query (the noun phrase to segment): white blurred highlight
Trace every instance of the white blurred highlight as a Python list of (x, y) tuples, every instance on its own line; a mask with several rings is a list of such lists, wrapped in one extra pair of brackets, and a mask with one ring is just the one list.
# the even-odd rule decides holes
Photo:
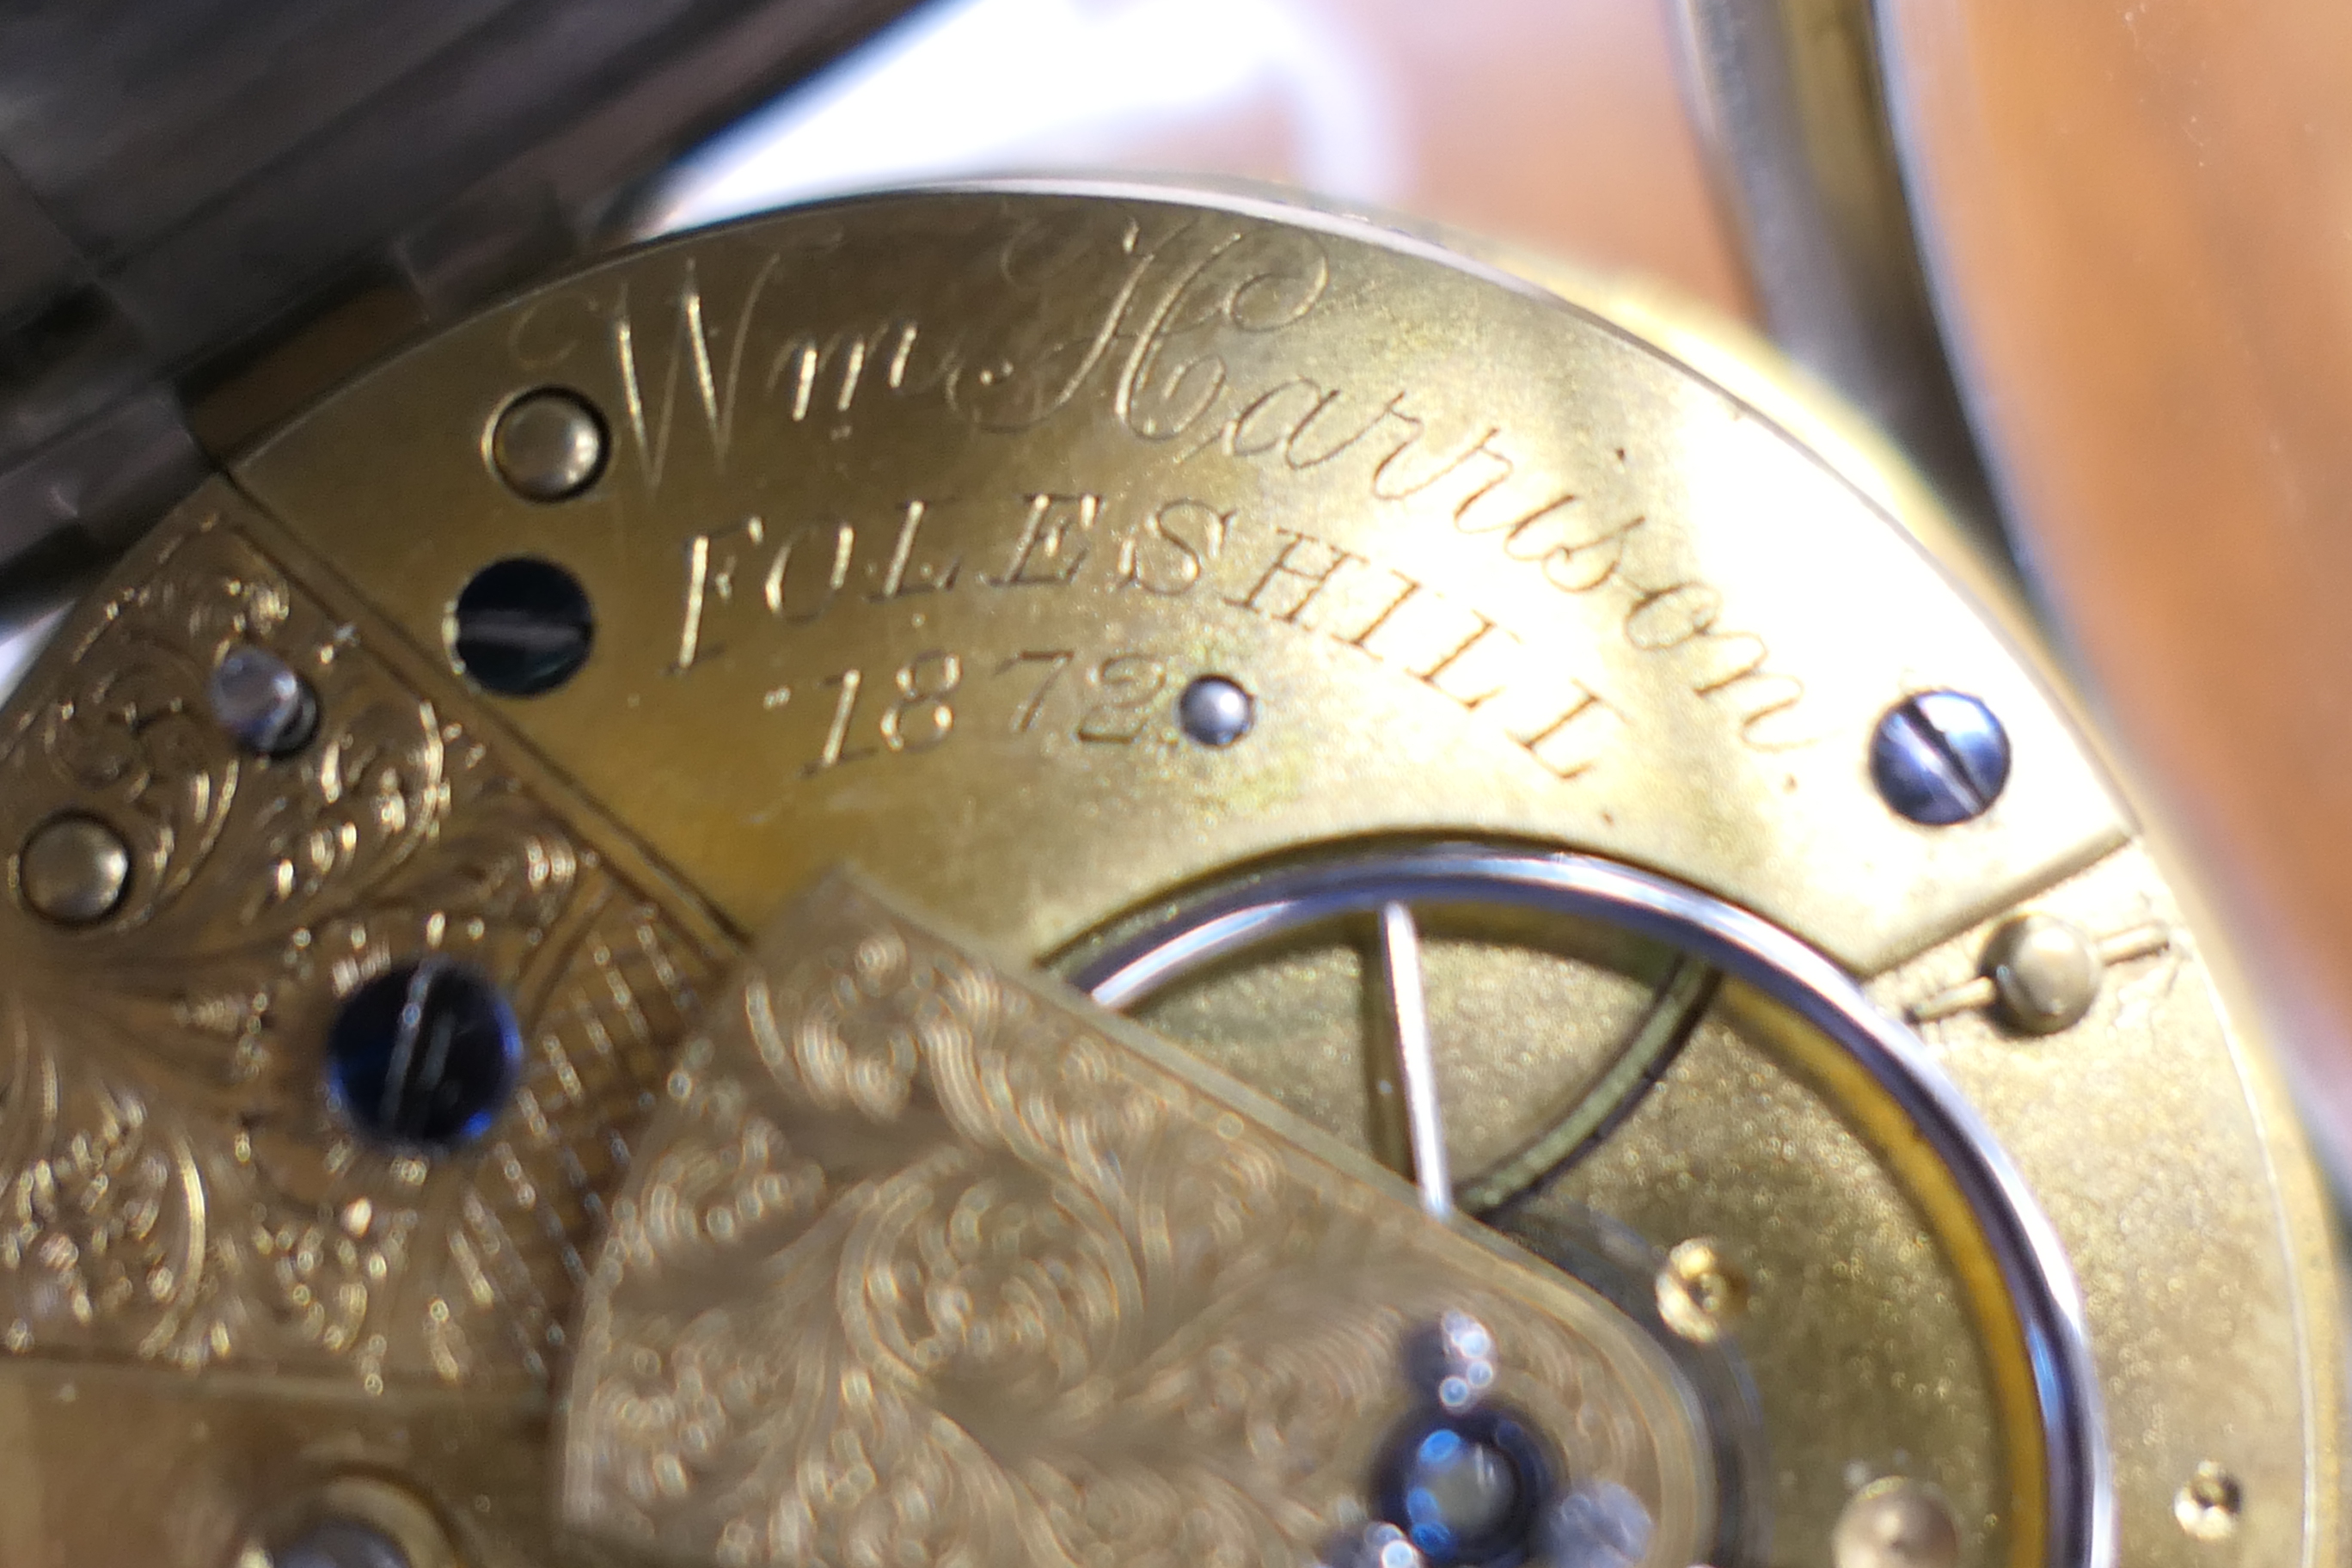
[(0, 698), (13, 690), (27, 668), (48, 643), (67, 613), (67, 606), (61, 606), (0, 636)]
[[(1339, 198), (1393, 204), (1411, 188), (1413, 172), (1401, 103), (1379, 59), (1303, 0), (956, 0), (916, 14), (826, 73), (750, 118), (683, 163), (648, 207), (641, 233), (688, 228), (825, 194), (1008, 171), (1188, 168), (1277, 176)], [(1287, 144), (1284, 168), (1199, 168), (1198, 142), (1237, 119), (1279, 117)]]

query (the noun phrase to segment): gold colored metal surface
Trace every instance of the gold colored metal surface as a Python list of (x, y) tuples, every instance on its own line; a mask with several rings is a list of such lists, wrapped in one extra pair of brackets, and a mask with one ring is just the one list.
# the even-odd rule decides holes
[(2017, 1417), (2018, 1352), (1988, 1342), (1974, 1320), (1987, 1304), (1980, 1252), (1883, 1154), (1855, 1110), (1827, 1094), (1807, 1068), (1835, 1050), (1780, 1007), (1744, 986), (1729, 985), (1662, 1087), (1597, 1155), (1533, 1202), (1537, 1215), (1561, 1205), (1586, 1205), (1654, 1238), (1702, 1237), (1738, 1260), (1749, 1288), (1737, 1338), (1773, 1438), (1774, 1562), (1792, 1561), (1799, 1542), (1824, 1556), (1853, 1491), (1876, 1479), (1899, 1475), (1936, 1485), (1967, 1522), (1966, 1563), (2037, 1562), (2035, 1454), (2012, 1451), (2032, 1438)]
[(1034, 984), (838, 878), (797, 900), (756, 943), (744, 972), (684, 1048), (614, 1216), (592, 1287), (568, 1394), (562, 1496), (568, 1522), (683, 1560), (725, 1562), (1198, 1563), (1308, 1561), (1366, 1521), (1362, 1476), (1413, 1398), (1400, 1373), (1412, 1332), (1466, 1312), (1493, 1336), (1493, 1397), (1515, 1405), (1560, 1442), (1562, 1474), (1628, 1490), (1659, 1525), (1641, 1562), (1687, 1564), (1712, 1537), (1711, 1474), (1664, 1355), (1602, 1300), (1474, 1231), (1430, 1223), (1400, 1181), (1271, 1104), (1070, 995)]
[[(2315, 1181), (2290, 1160), (2298, 1148), (2291, 1109), (2269, 1066), (2233, 1040), (2193, 934), (2145, 850), (2135, 847), (2037, 897), (2033, 908), (2092, 931), (2159, 924), (2171, 939), (2161, 947), (2114, 964), (2084, 1020), (2053, 1037), (2018, 1036), (1985, 1012), (1963, 1011), (1923, 1026), (1922, 1032), (2032, 1178), (2076, 1263), (2118, 1447), (2117, 1492), (2125, 1550), (2133, 1563), (2184, 1568), (2208, 1561), (2209, 1547), (2175, 1522), (2174, 1496), (2210, 1461), (2238, 1478), (2249, 1500), (2233, 1538), (2245, 1563), (2330, 1560), (2341, 1472), (2342, 1327), (2333, 1288), (2313, 1295), (2328, 1226)], [(1892, 1009), (1976, 972), (1993, 926), (1989, 922), (1876, 979), (1872, 989)], [(2259, 1507), (2264, 1496), (2295, 1505)]]
[[(1598, 1129), (1592, 1118), (1639, 1095), (1638, 1080), (1664, 1069), (1705, 1012), (1714, 988), (1714, 972), (1608, 925), (1486, 909), (1438, 907), (1421, 910), (1423, 979), (1459, 1205), (1475, 1215), (1528, 1191)], [(1136, 1016), (1209, 1065), (1252, 1084), (1302, 1118), (1360, 1144), (1391, 1168), (1404, 1170), (1410, 1158), (1394, 1070), (1375, 1013), (1366, 930), (1323, 928), (1159, 991), (1136, 1008)]]
[[(1198, 1525), (1291, 1563), (1370, 1502), (1365, 1442), (1395, 1400), (1394, 1333), (1467, 1271), (1494, 1317), (1595, 1347), (1619, 1390), (1595, 1465), (1656, 1514), (1655, 1568), (1828, 1563), (1860, 1497), (1937, 1499), (1965, 1568), (2109, 1568), (2066, 1539), (2032, 1337), (1992, 1227), (1922, 1128), (1928, 1078), (1952, 1079), (2085, 1310), (2122, 1557), (2137, 1568), (2282, 1567), (2340, 1556), (2341, 1305), (2317, 1184), (2263, 1054), (2216, 1002), (2209, 952), (2010, 620), (1969, 603), (1920, 486), (1754, 362), (1639, 298), (1561, 279), (1580, 305), (1359, 221), (1208, 200), (992, 189), (850, 202), (630, 254), (507, 304), (356, 382), (191, 500), (85, 605), (0, 719), (0, 1562), (220, 1568), (355, 1477), (418, 1500), (467, 1568), (625, 1561), (648, 1539), (677, 1561), (863, 1561), (826, 1531), (920, 1547), (983, 1507), (972, 1568), (1117, 1535), (1053, 1489), (1108, 1453), (1108, 1410), (1206, 1374), (1205, 1342), (1083, 1294), (1100, 1260), (1193, 1246), (1246, 1274), (1320, 1234), (1394, 1262), (1375, 1289), (1300, 1284), (1328, 1331), (1304, 1365), (1349, 1390), (1298, 1476), (1175, 1445), (1240, 1500)], [(1220, 892), (1444, 840), (1613, 857), (1830, 953), (1922, 1042), (1916, 1081), (1889, 1081), (1831, 1031), (1642, 924), (1486, 907), (1464, 891), (1412, 910), (1440, 1127), (1410, 1124), (1370, 931), (1338, 919), (1189, 971), (1113, 1026), (1013, 971), (1063, 972)], [(425, 1156), (363, 1137), (324, 1084), (329, 1026), (368, 980), (437, 953), (488, 973), (522, 1026), (521, 1085), (475, 1146)], [(586, 663), (543, 695), (502, 699), (467, 685), (450, 641), (456, 600), (483, 567), (520, 559), (562, 569), (593, 608)], [(2006, 731), (2014, 766), (1987, 815), (1944, 829), (1901, 819), (1872, 784), (1871, 736), (1894, 703), (1943, 687), (1980, 697)], [(593, 405), (610, 447), (578, 495), (529, 500), (500, 477), (494, 422), (522, 395), (554, 386)], [(252, 756), (208, 716), (204, 681), (236, 643), (258, 644), (316, 688), (318, 734), (287, 758)], [(41, 914), (17, 864), (44, 826), (80, 814), (122, 838), (130, 867), (118, 903), (83, 925)], [(919, 1235), (1018, 1138), (1066, 1197), (1088, 1166), (1036, 1129), (1088, 1127), (1122, 1150), (1098, 1212), (1046, 1200)], [(2096, 965), (2036, 1036), (2004, 1010), (1993, 933), (2030, 915), (2083, 932)], [(1129, 1223), (1149, 1121), (1110, 1115), (1132, 1105), (1249, 1106), (1171, 1181), (1223, 1218)], [(1072, 1236), (1096, 1249), (998, 1290), (1006, 1329), (923, 1276)], [(923, 921), (839, 890), (772, 930), (721, 1011), (702, 1010), (797, 888), (842, 861)], [(1423, 1219), (1389, 1177), (1434, 1130), (1469, 1218)], [(1246, 690), (1253, 723), (1226, 745), (1190, 737), (1180, 694), (1207, 674)], [(987, 1399), (908, 1360), (918, 1342), (988, 1362)], [(1213, 1429), (1291, 1451), (1242, 1417), (1265, 1380), (1201, 1406)], [(895, 1242), (850, 1255), (883, 1190), (910, 1194)], [(854, 1016), (834, 1100), (814, 1089), (834, 1004)], [(1718, 1330), (1676, 1333), (1660, 1285)], [(987, 1051), (998, 1093), (958, 1097)]]
[[(297, 1398), (273, 1380), (163, 1377), (87, 1363), (19, 1362), (0, 1383), (0, 1449), (9, 1457), (9, 1478), (0, 1507), (0, 1560), (13, 1568), (114, 1568), (114, 1564), (255, 1568), (251, 1549), (282, 1544), (315, 1517), (377, 1516), (414, 1547), (414, 1568), (603, 1568), (614, 1559), (583, 1545), (552, 1549), (546, 1497), (551, 1482), (546, 1414), (498, 1397), (356, 1400)], [(433, 1554), (436, 1534), (446, 1540), (446, 1556)]]
[[(576, 681), (507, 715), (522, 734), (747, 928), (855, 841), (863, 864), (960, 921), (1051, 950), (1106, 914), (1099, 869), (1115, 862), (1133, 899), (1317, 837), (1441, 827), (1578, 843), (1663, 869), (1764, 913), (1868, 970), (2119, 843), (2119, 810), (2035, 682), (1864, 496), (1738, 403), (1592, 319), (1362, 227), (1171, 203), (976, 193), (846, 203), (641, 252), (460, 327), (347, 392), (238, 466), (239, 482), (425, 647), (485, 553), (541, 555), (575, 574), (598, 609), (597, 651)], [(2019, 759), (2011, 800), (1962, 835), (1927, 836), (1887, 816), (1844, 742), (1922, 683), (1975, 689), (2006, 715)], [(608, 412), (617, 447), (596, 489), (555, 510), (511, 497), (479, 458), (482, 427), (519, 386), (561, 380)], [(1213, 752), (1182, 742), (1168, 708), (1201, 674), (1230, 675), (1259, 700), (1251, 738)], [(1172, 809), (1188, 831), (1138, 834), (1139, 819)], [(713, 771), (699, 760), (719, 736), (738, 765)]]
[[(80, 611), (35, 671), (0, 742), (0, 842), (19, 843), (67, 810), (106, 823), (131, 847), (128, 889), (100, 927), (59, 927), (15, 900), (0, 906), (0, 1015), (9, 1074), (0, 1128), (9, 1227), (0, 1242), (0, 1334), (17, 1355), (248, 1369), (374, 1394), (403, 1386), (541, 1386), (639, 1100), (661, 1081), (668, 1049), (716, 963), (717, 931), (671, 889), (609, 863), (592, 816), (510, 762), (512, 745), (410, 685), (399, 652), (362, 633), (241, 527), (247, 510), (225, 487), (200, 495)], [(457, 956), (499, 978), (533, 1037), (536, 1062), (494, 1146), (463, 1163), (372, 1150), (335, 1121), (318, 1080), (319, 1037), (339, 998), (419, 948)], [(254, 759), (205, 715), (204, 684), (224, 649), (242, 642), (268, 647), (316, 683), (325, 722), (300, 760)]]

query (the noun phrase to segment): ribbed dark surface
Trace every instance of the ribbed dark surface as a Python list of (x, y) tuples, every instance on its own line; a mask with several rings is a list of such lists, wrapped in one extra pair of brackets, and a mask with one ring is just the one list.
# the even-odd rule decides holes
[(448, 315), (575, 249), (590, 236), (610, 198), (697, 140), (908, 9), (914, 0), (0, 0), (0, 497), (50, 496), (38, 510), (0, 506), (0, 564), (58, 528), (93, 527), (49, 480), (8, 487), (9, 476), (91, 447), (85, 437), (131, 397), (202, 384), (355, 287), (392, 282), (416, 296), (420, 321)]

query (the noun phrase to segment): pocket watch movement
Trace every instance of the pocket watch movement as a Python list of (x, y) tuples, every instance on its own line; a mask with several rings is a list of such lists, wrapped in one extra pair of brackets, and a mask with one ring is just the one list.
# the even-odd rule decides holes
[(561, 1564), (1328, 1564), (1331, 1568), (2282, 1568), (2342, 1557), (2343, 1313), (2326, 1205), (2291, 1105), (2216, 944), (2011, 600), (1886, 447), (1757, 348), (1645, 291), (1362, 216), (1164, 186), (1002, 182), (835, 201), (632, 249), (533, 286), (349, 381), (194, 490), (66, 616), (0, 719), (0, 1563), (205, 1568), (555, 1568)]

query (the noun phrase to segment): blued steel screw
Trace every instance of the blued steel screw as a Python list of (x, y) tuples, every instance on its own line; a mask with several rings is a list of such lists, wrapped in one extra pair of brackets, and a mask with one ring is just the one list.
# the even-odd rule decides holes
[(379, 1142), (405, 1147), (450, 1148), (476, 1140), (493, 1124), (516, 1084), (520, 1066), (520, 1034), (509, 1005), (487, 977), (470, 968), (437, 955), (395, 967), (360, 986), (343, 1003), (330, 1031), (326, 1064), (333, 1097), (355, 1127)]
[(316, 731), (320, 710), (318, 700), (310, 686), (278, 657), (266, 648), (242, 644), (231, 647), (220, 659), (207, 685), (207, 698), (215, 720), (246, 750), (263, 757), (282, 758), (306, 746)]
[(475, 574), (458, 595), (450, 619), (451, 651), (461, 671), (481, 689), (504, 697), (530, 697), (553, 690), (569, 681), (585, 663), (593, 646), (594, 615), (583, 586), (565, 567), (534, 557), (516, 557), (494, 562)]
[(2011, 745), (2005, 731), (1988, 706), (1975, 696), (1940, 689), (1910, 696), (1887, 711), (1875, 729), (1870, 753), (1871, 776), (1885, 803), (1902, 816), (1925, 826), (1944, 826), (1969, 820), (1987, 812), (2001, 793), (2011, 772)]

